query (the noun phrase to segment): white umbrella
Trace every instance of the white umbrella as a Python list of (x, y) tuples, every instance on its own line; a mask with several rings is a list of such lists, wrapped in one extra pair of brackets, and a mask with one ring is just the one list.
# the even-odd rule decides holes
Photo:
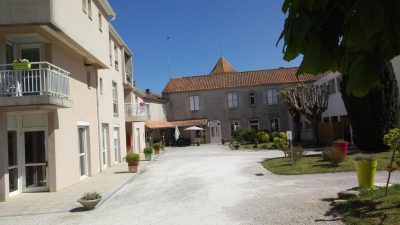
[(175, 126), (175, 140), (178, 140), (180, 135), (180, 132), (178, 126)]
[(195, 126), (191, 126), (193, 127), (189, 127), (183, 130), (190, 130), (194, 131), (199, 130), (203, 130), (205, 129)]

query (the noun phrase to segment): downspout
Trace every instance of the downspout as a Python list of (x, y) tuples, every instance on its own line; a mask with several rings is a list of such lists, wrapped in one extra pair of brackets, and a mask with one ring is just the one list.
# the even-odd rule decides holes
[(102, 166), (102, 162), (101, 141), (101, 125), (100, 121), (99, 104), (99, 81), (98, 70), (96, 70), (96, 84), (97, 82), (96, 89), (96, 105), (98, 129), (98, 143), (99, 149), (98, 147), (99, 153), (99, 160), (100, 172), (104, 171), (103, 170)]

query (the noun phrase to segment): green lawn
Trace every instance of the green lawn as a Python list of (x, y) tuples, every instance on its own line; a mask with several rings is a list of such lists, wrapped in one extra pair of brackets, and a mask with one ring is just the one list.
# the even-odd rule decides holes
[(344, 203), (340, 203), (333, 208), (343, 217), (345, 224), (358, 225), (400, 225), (400, 184), (389, 188), (388, 196), (385, 196), (385, 189), (381, 188), (374, 190), (362, 191), (359, 197), (353, 198)]
[[(256, 148), (254, 148), (254, 144), (244, 144), (240, 145), (240, 148), (238, 149), (272, 149), (272, 147), (274, 144), (274, 142), (267, 142), (269, 143), (258, 144), (258, 147)], [(268, 148), (263, 148), (265, 146)]]
[[(262, 162), (262, 164), (265, 168), (273, 173), (283, 175), (295, 175), (306, 174), (325, 173), (338, 172), (355, 171), (354, 162), (353, 164), (352, 155), (348, 155), (344, 161), (340, 163), (338, 167), (331, 166), (329, 162), (323, 160), (321, 156), (304, 156), (302, 160), (296, 166), (292, 167), (290, 158), (282, 158), (268, 159)], [(377, 170), (384, 170), (389, 163), (391, 158), (391, 152), (380, 153), (374, 154), (375, 159), (378, 160), (378, 166)]]

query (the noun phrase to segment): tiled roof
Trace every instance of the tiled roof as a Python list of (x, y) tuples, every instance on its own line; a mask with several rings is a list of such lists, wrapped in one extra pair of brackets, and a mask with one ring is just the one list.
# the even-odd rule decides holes
[(174, 78), (170, 80), (164, 89), (162, 93), (172, 93), (196, 91), (242, 87), (261, 86), (279, 84), (303, 82), (310, 82), (315, 81), (325, 74), (318, 75), (304, 74), (296, 76), (297, 67), (292, 68), (283, 68), (264, 70), (239, 72), (209, 75), (195, 76), (178, 78)]
[(191, 120), (173, 121), (151, 121), (145, 122), (145, 126), (150, 129), (156, 129), (169, 128), (173, 128), (176, 126), (181, 127), (200, 126), (206, 126), (208, 122), (207, 119), (199, 119), (195, 120)]

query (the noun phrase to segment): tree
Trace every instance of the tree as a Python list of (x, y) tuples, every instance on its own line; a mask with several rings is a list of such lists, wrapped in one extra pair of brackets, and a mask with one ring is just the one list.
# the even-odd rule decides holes
[[(369, 126), (368, 122), (376, 119), (380, 121), (377, 125), (386, 130), (393, 127), (397, 123), (392, 123), (390, 117), (393, 111), (397, 110), (397, 87), (385, 81), (392, 80), (394, 75), (390, 65), (390, 60), (400, 54), (400, 27), (398, 23), (400, 19), (400, 0), (356, 0), (352, 1), (334, 0), (285, 0), (282, 9), (287, 16), (283, 31), (278, 41), (283, 40), (284, 59), (288, 61), (293, 60), (301, 54), (304, 58), (296, 74), (308, 73), (317, 74), (329, 71), (337, 71), (343, 74), (344, 85), (342, 89), (342, 93), (354, 132), (354, 137), (358, 137), (357, 145), (363, 150), (382, 150), (383, 132), (376, 132), (376, 126)], [(392, 105), (385, 104), (386, 108), (382, 110), (377, 110), (372, 114), (362, 108), (362, 102), (367, 102), (369, 106), (392, 102)], [(368, 134), (378, 135), (371, 140)], [(354, 129), (359, 124), (364, 124), (358, 129)], [(360, 104), (351, 104), (358, 101)]]
[(281, 101), (286, 103), (288, 106), (289, 113), (291, 114), (293, 123), (294, 123), (295, 127), (295, 141), (300, 142), (301, 142), (301, 117), (302, 113), (299, 104), (301, 100), (299, 99), (299, 95), (295, 93), (294, 93), (296, 89), (292, 88), (285, 88), (278, 93), (278, 97)]
[(283, 89), (279, 94), (280, 98), (287, 103), (290, 109), (304, 115), (307, 119), (311, 122), (313, 130), (313, 140), (315, 144), (319, 144), (319, 123), (322, 118), (322, 113), (327, 110), (328, 105), (328, 101), (329, 95), (326, 86), (313, 86), (315, 85), (306, 86), (302, 84), (298, 84), (295, 88), (291, 88)]

